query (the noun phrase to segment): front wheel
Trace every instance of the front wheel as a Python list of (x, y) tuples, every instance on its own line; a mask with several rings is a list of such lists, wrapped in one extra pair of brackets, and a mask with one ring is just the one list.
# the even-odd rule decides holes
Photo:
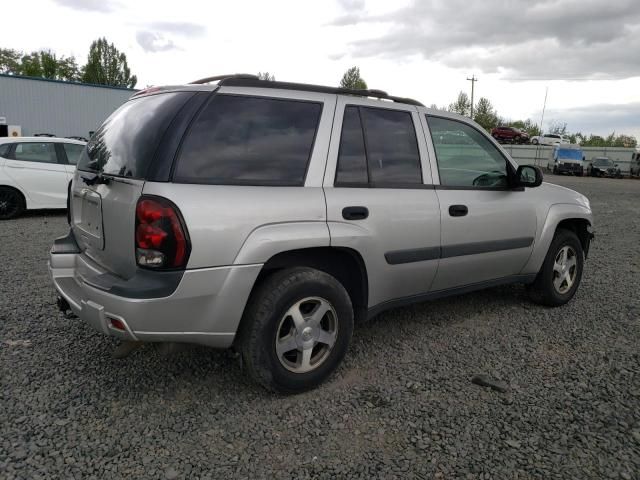
[(540, 142), (536, 139), (534, 139), (530, 142), (534, 145), (538, 145), (539, 143)]
[(267, 277), (252, 295), (242, 321), (239, 345), (243, 360), (248, 372), (253, 379), (269, 390), (284, 393), (298, 393), (315, 388), (328, 378), (340, 364), (346, 354), (353, 330), (353, 310), (350, 298), (343, 285), (330, 275), (321, 271), (304, 267), (297, 267), (279, 271)]
[(582, 246), (578, 237), (572, 230), (559, 229), (556, 233), (547, 253), (541, 269), (538, 274), (535, 281), (530, 288), (531, 299), (537, 303), (554, 307), (563, 305), (572, 299), (580, 283), (584, 262), (584, 256)]

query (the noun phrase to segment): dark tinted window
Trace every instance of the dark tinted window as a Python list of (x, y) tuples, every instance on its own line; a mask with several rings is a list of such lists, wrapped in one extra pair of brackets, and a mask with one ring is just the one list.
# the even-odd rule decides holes
[(128, 101), (111, 115), (94, 134), (82, 153), (78, 165), (79, 170), (99, 172), (113, 175), (140, 178), (144, 177), (160, 140), (176, 113), (193, 94), (188, 92), (175, 92), (142, 97)]
[(194, 183), (261, 185), (303, 185), (322, 108), (321, 104), (313, 102), (227, 95), (216, 95), (199, 116), (186, 138), (174, 176), (174, 181)]
[(360, 110), (365, 133), (366, 149), (370, 180), (374, 185), (393, 184), (418, 184), (422, 183), (420, 160), (415, 129), (411, 115), (407, 112), (376, 108), (362, 107)]
[(17, 143), (15, 149), (13, 156), (14, 159), (24, 161), (46, 163), (58, 163), (54, 143), (46, 142), (34, 142), (30, 143)]
[(7, 143), (8, 144), (0, 144), (0, 157), (6, 157), (10, 148), (11, 144)]
[(368, 181), (364, 140), (361, 124), (360, 116), (358, 108), (352, 106), (345, 109), (341, 135), (337, 169), (336, 178), (336, 183), (351, 184), (351, 183), (367, 185)]
[(68, 163), (72, 165), (76, 165), (84, 148), (84, 145), (72, 144), (66, 143), (62, 143), (63, 147), (65, 151), (67, 157)]
[(508, 173), (506, 160), (486, 136), (466, 123), (438, 117), (427, 116), (428, 123), (435, 150), (441, 185), (464, 187), (506, 187), (508, 183)]

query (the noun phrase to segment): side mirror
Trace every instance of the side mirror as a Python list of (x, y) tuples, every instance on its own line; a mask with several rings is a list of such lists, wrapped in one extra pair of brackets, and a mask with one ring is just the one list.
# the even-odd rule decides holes
[(517, 186), (524, 187), (537, 187), (541, 185), (543, 179), (543, 175), (542, 171), (539, 167), (531, 165), (522, 165), (517, 168), (516, 174), (516, 178)]

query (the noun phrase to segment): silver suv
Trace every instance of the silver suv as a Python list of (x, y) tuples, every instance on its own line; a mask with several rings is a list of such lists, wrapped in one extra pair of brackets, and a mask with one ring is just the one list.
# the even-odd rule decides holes
[(355, 322), (394, 307), (513, 282), (528, 284), (534, 300), (555, 307), (570, 301), (579, 285), (591, 237), (592, 215), (588, 199), (579, 193), (543, 182), (538, 167), (517, 165), (501, 147), (475, 123), (462, 116), (428, 109), (418, 102), (372, 90), (355, 90), (261, 80), (245, 75), (207, 78), (189, 85), (154, 88), (140, 92), (107, 119), (83, 151), (70, 191), (70, 234), (55, 241), (50, 256), (50, 270), (62, 310), (69, 309), (100, 332), (131, 342), (194, 342), (219, 348), (236, 347), (250, 376), (271, 390), (296, 393), (317, 386), (337, 368), (347, 351)]

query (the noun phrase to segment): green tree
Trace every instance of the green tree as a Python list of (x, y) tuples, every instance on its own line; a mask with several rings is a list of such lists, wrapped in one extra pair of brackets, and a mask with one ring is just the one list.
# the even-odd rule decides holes
[(634, 136), (622, 134), (616, 137), (614, 141), (614, 147), (635, 148), (638, 144), (637, 140)]
[(476, 105), (474, 112), (474, 120), (486, 130), (489, 132), (494, 128), (498, 126), (500, 120), (496, 111), (489, 100), (485, 97), (481, 97)]
[(261, 80), (271, 81), (275, 81), (276, 80), (275, 75), (271, 74), (268, 72), (258, 72), (257, 77)]
[(18, 74), (21, 57), (22, 53), (16, 50), (0, 48), (0, 73), (7, 74)]
[(97, 84), (131, 88), (135, 87), (137, 80), (136, 76), (132, 75), (126, 59), (126, 55), (118, 50), (113, 43), (109, 44), (106, 38), (101, 38), (91, 43), (86, 65), (82, 68), (82, 81), (86, 83), (92, 83)]
[(4, 49), (0, 49), (0, 73), (4, 73), (63, 80), (77, 80), (79, 70), (74, 57), (63, 57), (58, 58), (55, 54), (48, 50), (35, 51), (27, 54), (14, 50)]
[(457, 98), (455, 102), (451, 103), (448, 108), (449, 111), (460, 114), (460, 115), (469, 116), (470, 113), (471, 103), (468, 96), (464, 91), (460, 91)]
[(342, 78), (340, 82), (340, 87), (350, 89), (360, 89), (367, 90), (367, 84), (360, 74), (360, 71), (358, 67), (354, 66), (346, 71)]
[(567, 132), (567, 123), (565, 122), (561, 122), (553, 120), (554, 121), (551, 121), (549, 126), (548, 133), (559, 135), (565, 135)]
[(527, 119), (523, 121), (519, 120), (510, 123), (511, 126), (519, 129), (526, 132), (530, 137), (540, 135), (540, 129), (537, 124), (534, 124), (531, 119)]

